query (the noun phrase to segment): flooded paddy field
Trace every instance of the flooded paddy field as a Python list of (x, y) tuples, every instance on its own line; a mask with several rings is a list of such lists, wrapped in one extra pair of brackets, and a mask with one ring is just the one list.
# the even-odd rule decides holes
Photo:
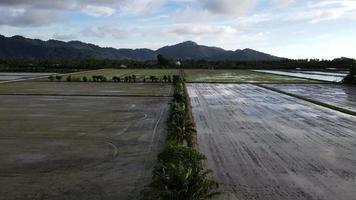
[(256, 72), (261, 72), (270, 74), (281, 75), (289, 76), (293, 77), (304, 78), (315, 80), (325, 81), (334, 82), (341, 82), (347, 74), (347, 73), (336, 72), (336, 73), (327, 72), (311, 71), (310, 72), (306, 71), (287, 71), (269, 70), (252, 70)]
[[(76, 84), (68, 85), (61, 83), (55, 85), (34, 85), (29, 81), (26, 86), (22, 83), (1, 84), (0, 113), (0, 200), (31, 199), (64, 199), (68, 200), (115, 199), (138, 199), (139, 193), (146, 184), (150, 183), (151, 173), (159, 150), (164, 144), (165, 126), (170, 98), (170, 85), (153, 84), (125, 86), (126, 90), (119, 94), (123, 96), (102, 96), (103, 90), (113, 91), (108, 94), (116, 94), (115, 90), (123, 90), (120, 84), (96, 84), (84, 83), (92, 96), (83, 96), (85, 86)], [(14, 94), (22, 91), (28, 95), (18, 95)], [(134, 86), (146, 88), (134, 90)], [(56, 93), (49, 92), (51, 86)], [(138, 96), (124, 96), (133, 93)]]
[(184, 70), (185, 79), (189, 82), (194, 82), (198, 83), (203, 82), (208, 82), (212, 83), (216, 82), (249, 83), (307, 83), (318, 82), (304, 79), (277, 75), (253, 71), (251, 70), (208, 70), (204, 69), (202, 70), (192, 69)]
[(284, 200), (288, 199), (299, 200), (354, 200), (356, 195), (356, 117), (342, 113), (292, 97), (274, 92), (251, 84), (187, 84), (188, 90), (190, 95), (194, 117), (197, 126), (199, 149), (207, 156), (206, 167), (213, 170), (215, 179), (221, 183), (221, 188), (225, 193), (219, 199)]
[(49, 82), (25, 81), (23, 82), (18, 82), (15, 84), (0, 84), (0, 95), (8, 94), (12, 95), (16, 94), (27, 95), (66, 95), (103, 96), (125, 96), (129, 95), (134, 96), (171, 96), (172, 88), (170, 84), (152, 83), (117, 83), (109, 82), (105, 83), (87, 82)]
[(271, 87), (282, 91), (301, 96), (318, 101), (336, 106), (342, 108), (355, 112), (356, 112), (356, 87), (354, 86), (330, 84), (275, 84), (266, 84), (265, 86)]
[(16, 73), (4, 72), (0, 72), (0, 82), (3, 81), (8, 81), (22, 79), (38, 77), (44, 76), (48, 76), (52, 74), (53, 73)]

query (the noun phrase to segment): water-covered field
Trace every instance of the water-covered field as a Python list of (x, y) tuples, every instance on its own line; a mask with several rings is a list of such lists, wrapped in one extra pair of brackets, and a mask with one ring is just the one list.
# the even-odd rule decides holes
[(196, 69), (187, 69), (189, 70), (184, 70), (185, 78), (188, 82), (208, 82), (217, 83), (221, 82), (234, 83), (305, 83), (318, 82), (314, 81), (303, 79), (291, 77), (265, 73), (248, 70), (218, 70)]
[(310, 71), (311, 72), (305, 71), (286, 71), (268, 70), (253, 70), (253, 71), (266, 73), (271, 74), (282, 75), (294, 77), (310, 79), (315, 80), (325, 81), (334, 82), (341, 82), (343, 79), (347, 74), (348, 73), (332, 73), (328, 72)]
[(21, 79), (25, 79), (32, 78), (36, 77), (47, 76), (51, 75), (51, 73), (14, 73), (4, 72), (0, 72), (0, 82), (3, 81), (9, 81)]
[(284, 200), (288, 199), (299, 200), (354, 200), (356, 195), (356, 117), (313, 104), (299, 99), (278, 93), (250, 84), (188, 84), (188, 91), (192, 102), (194, 118), (197, 126), (199, 149), (207, 156), (206, 167), (212, 169), (216, 180), (221, 183), (221, 188), (225, 193), (219, 199), (276, 200)]
[(160, 84), (137, 84), (83, 83), (20, 82), (16, 83), (1, 84), (0, 89), (0, 200), (31, 199), (64, 199), (68, 200), (115, 199), (138, 199), (139, 193), (151, 179), (151, 173), (159, 150), (163, 145), (165, 134), (165, 124), (171, 92), (171, 86)]
[(266, 86), (270, 87), (293, 94), (308, 98), (314, 100), (329, 104), (355, 112), (356, 112), (356, 87), (354, 86), (343, 85), (331, 84), (266, 84)]

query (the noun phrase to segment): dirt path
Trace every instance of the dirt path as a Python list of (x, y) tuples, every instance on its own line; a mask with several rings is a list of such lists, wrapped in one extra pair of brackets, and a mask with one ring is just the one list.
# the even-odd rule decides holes
[(213, 170), (215, 178), (221, 183), (225, 194), (221, 199), (284, 200), (288, 199), (307, 200), (354, 200), (356, 195), (356, 117), (344, 114), (291, 97), (273, 92), (253, 85), (205, 84), (187, 84), (192, 103), (195, 121), (197, 125), (199, 149), (207, 156), (206, 166)]

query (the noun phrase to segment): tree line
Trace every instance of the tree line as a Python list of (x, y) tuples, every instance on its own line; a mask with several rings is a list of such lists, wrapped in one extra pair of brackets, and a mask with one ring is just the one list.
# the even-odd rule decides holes
[(218, 188), (219, 186), (216, 182), (210, 179), (210, 171), (203, 168), (202, 161), (206, 159), (206, 157), (194, 148), (194, 140), (196, 133), (195, 126), (192, 120), (187, 93), (183, 80), (178, 76), (173, 76), (174, 96), (170, 109), (170, 115), (168, 121), (168, 135), (166, 145), (163, 151), (158, 156), (158, 160), (153, 172), (151, 184), (146, 187), (142, 193), (142, 200), (155, 200), (159, 199), (164, 200), (200, 200), (209, 199), (219, 194)]
[(161, 83), (172, 83), (172, 76), (170, 75), (156, 76), (151, 75), (147, 76), (143, 76), (139, 77), (135, 75), (124, 76), (122, 77), (118, 76), (114, 76), (110, 79), (102, 75), (94, 75), (90, 77), (86, 76), (78, 77), (73, 77), (70, 75), (63, 76), (61, 75), (52, 75), (48, 77), (49, 81), (53, 82), (55, 81), (60, 82), (64, 80), (68, 82), (119, 82), (132, 83), (141, 82), (146, 83), (144, 82)]
[(181, 67), (187, 69), (191, 68), (202, 69), (294, 69), (298, 68), (305, 69), (326, 69), (331, 68), (344, 69), (348, 69), (355, 63), (355, 59), (341, 58), (330, 60), (308, 59), (300, 59), (296, 60), (292, 59), (285, 59), (270, 61), (215, 61), (200, 59), (202, 60), (183, 60), (179, 61), (180, 65), (177, 65), (177, 59), (166, 58), (162, 55), (158, 55), (156, 60), (145, 61), (125, 60), (106, 60), (88, 59), (84, 60), (64, 59), (51, 60), (45, 59), (0, 59), (0, 71), (25, 72), (52, 72), (61, 73), (108, 68), (120, 69), (125, 68), (139, 69), (164, 68), (179, 68)]

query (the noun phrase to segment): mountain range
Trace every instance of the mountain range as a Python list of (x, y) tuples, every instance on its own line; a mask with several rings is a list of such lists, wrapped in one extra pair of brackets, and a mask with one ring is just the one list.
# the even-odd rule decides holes
[(235, 51), (225, 50), (221, 48), (204, 46), (191, 41), (185, 42), (170, 46), (163, 47), (157, 50), (145, 49), (126, 49), (104, 48), (93, 44), (85, 43), (78, 41), (72, 41), (66, 42), (55, 40), (44, 41), (37, 39), (31, 39), (20, 36), (7, 37), (0, 35), (0, 58), (5, 59), (16, 59), (20, 58), (27, 59), (104, 59), (121, 60), (125, 59), (138, 60), (154, 60), (159, 53), (167, 57), (175, 58), (184, 60), (189, 59), (197, 60), (201, 59), (210, 60), (250, 61), (254, 60), (258, 61), (263, 60), (277, 60), (281, 58), (250, 49), (237, 50)]

